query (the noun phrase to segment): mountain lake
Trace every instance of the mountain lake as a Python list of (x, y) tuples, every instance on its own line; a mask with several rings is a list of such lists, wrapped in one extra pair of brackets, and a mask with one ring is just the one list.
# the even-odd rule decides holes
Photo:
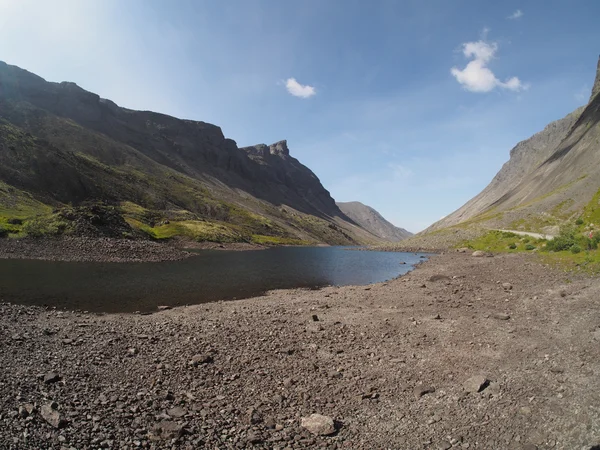
[(0, 301), (94, 312), (145, 312), (156, 311), (159, 305), (174, 306), (197, 304), (220, 300), (241, 299), (260, 295), (272, 289), (305, 288), (314, 289), (330, 285), (363, 285), (390, 280), (408, 272), (428, 256), (422, 253), (381, 252), (375, 251), (353, 251), (351, 247), (278, 247), (265, 250), (243, 251), (202, 250), (192, 257), (178, 261), (142, 263), (63, 262), (34, 260), (0, 260)]

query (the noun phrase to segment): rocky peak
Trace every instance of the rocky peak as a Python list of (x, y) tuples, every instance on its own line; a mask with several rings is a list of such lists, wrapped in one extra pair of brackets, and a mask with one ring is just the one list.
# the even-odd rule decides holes
[(592, 93), (590, 99), (590, 101), (592, 101), (596, 95), (600, 94), (600, 57), (599, 57), (596, 75), (595, 81), (592, 89)]
[(279, 156), (284, 155), (289, 156), (289, 150), (287, 146), (287, 141), (285, 140), (281, 140), (269, 146), (269, 150), (270, 154)]
[(289, 151), (286, 140), (282, 140), (268, 146), (264, 144), (260, 144), (252, 146), (240, 148), (252, 156), (256, 156), (264, 158), (268, 158), (270, 155), (277, 156), (289, 156)]

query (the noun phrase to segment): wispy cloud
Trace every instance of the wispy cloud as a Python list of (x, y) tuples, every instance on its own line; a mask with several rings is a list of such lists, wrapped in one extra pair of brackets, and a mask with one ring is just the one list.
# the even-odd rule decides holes
[(312, 96), (316, 95), (316, 90), (313, 86), (300, 84), (295, 78), (290, 78), (286, 80), (286, 86), (287, 90), (291, 95), (302, 98), (308, 98)]
[(451, 73), (462, 86), (469, 91), (483, 93), (492, 91), (497, 87), (514, 91), (520, 91), (529, 88), (517, 77), (512, 77), (503, 82), (499, 80), (488, 66), (489, 62), (493, 59), (498, 49), (497, 43), (482, 40), (475, 42), (470, 42), (462, 44), (462, 51), (465, 57), (472, 59), (463, 70), (453, 66)]
[(590, 89), (589, 85), (586, 84), (581, 87), (574, 95), (575, 100), (579, 102), (586, 102), (589, 98), (590, 93), (591, 89)]
[(521, 18), (524, 14), (520, 9), (517, 9), (514, 13), (507, 17), (507, 19), (512, 20), (516, 20)]

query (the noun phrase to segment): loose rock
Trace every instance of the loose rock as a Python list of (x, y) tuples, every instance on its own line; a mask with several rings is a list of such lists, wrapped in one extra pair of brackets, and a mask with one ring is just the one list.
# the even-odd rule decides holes
[(463, 383), (463, 387), (465, 391), (472, 393), (476, 393), (480, 392), (486, 388), (489, 384), (487, 378), (481, 375), (477, 375), (470, 378)]
[(306, 429), (311, 433), (318, 436), (326, 436), (335, 433), (335, 424), (332, 418), (330, 417), (319, 414), (313, 414), (307, 417), (303, 417), (301, 420), (301, 426)]

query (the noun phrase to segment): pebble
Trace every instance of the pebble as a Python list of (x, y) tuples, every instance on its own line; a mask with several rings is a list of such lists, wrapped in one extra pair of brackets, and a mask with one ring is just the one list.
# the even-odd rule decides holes
[(56, 405), (46, 404), (40, 408), (40, 413), (43, 419), (52, 426), (57, 429), (62, 428), (66, 426), (67, 422), (61, 415), (53, 406)]
[(495, 313), (491, 316), (494, 318), (500, 320), (508, 320), (510, 319), (510, 315), (503, 313)]
[(472, 393), (476, 393), (480, 392), (486, 388), (489, 384), (487, 378), (481, 375), (475, 375), (470, 378), (463, 383), (463, 387), (465, 391)]
[(418, 386), (414, 388), (414, 393), (416, 398), (420, 398), (424, 396), (425, 395), (430, 394), (435, 392), (435, 388), (431, 386)]
[(307, 417), (303, 417), (301, 420), (301, 427), (307, 429), (311, 434), (319, 436), (326, 436), (335, 433), (335, 424), (332, 418), (330, 417), (319, 414), (313, 414)]
[(44, 383), (49, 384), (54, 383), (60, 381), (61, 378), (58, 373), (54, 372), (49, 372), (45, 374), (43, 379)]

